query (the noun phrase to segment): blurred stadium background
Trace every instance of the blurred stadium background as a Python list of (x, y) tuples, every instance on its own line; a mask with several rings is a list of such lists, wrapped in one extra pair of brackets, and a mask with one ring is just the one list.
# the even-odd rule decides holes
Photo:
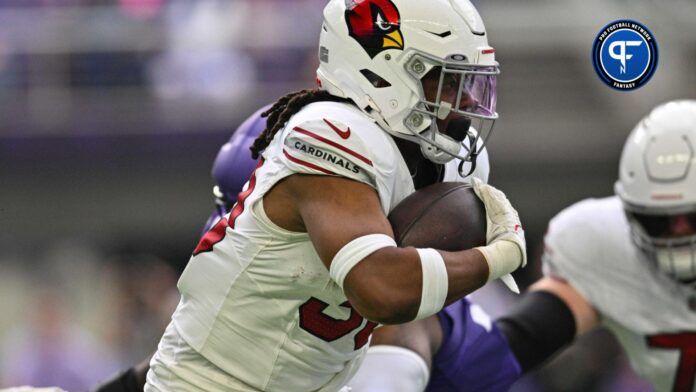
[[(59, 385), (71, 391), (83, 391), (113, 372), (133, 364), (151, 353), (176, 301), (175, 282), (196, 243), (201, 228), (213, 206), (210, 171), (215, 154), (241, 120), (262, 105), (291, 90), (312, 87), (317, 62), (315, 53), (323, 0), (0, 0), (0, 388), (18, 384)], [(549, 217), (580, 198), (612, 194), (621, 145), (634, 124), (656, 104), (675, 98), (696, 98), (696, 4), (692, 1), (602, 0), (478, 0), (477, 5), (485, 21), (502, 69), (499, 84), (499, 119), (490, 146), (493, 184), (503, 189), (518, 208), (527, 229), (531, 264), (518, 277), (525, 286), (538, 277), (542, 235)], [(632, 376), (620, 351), (606, 333), (594, 333), (548, 368), (520, 382), (516, 391), (641, 391), (650, 389)], [(630, 94), (611, 90), (599, 81), (592, 68), (589, 51), (596, 33), (606, 24), (618, 18), (634, 18), (650, 27), (659, 44), (660, 60), (657, 73), (648, 85)], [(513, 301), (491, 288), (481, 299), (495, 315)]]

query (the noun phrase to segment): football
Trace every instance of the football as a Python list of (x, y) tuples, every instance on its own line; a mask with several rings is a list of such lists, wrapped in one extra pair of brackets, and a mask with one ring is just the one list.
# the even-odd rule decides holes
[(486, 245), (486, 214), (484, 205), (474, 192), (470, 185), (461, 183), (445, 182), (431, 185), (414, 192), (395, 207), (388, 217), (394, 231), (396, 241), (401, 246), (411, 246), (421, 248), (431, 248), (448, 251), (456, 251)]

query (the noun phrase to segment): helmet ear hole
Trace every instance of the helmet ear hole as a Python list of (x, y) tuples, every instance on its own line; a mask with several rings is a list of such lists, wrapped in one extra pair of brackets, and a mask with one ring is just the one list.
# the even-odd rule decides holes
[(382, 88), (391, 87), (391, 83), (390, 83), (383, 78), (368, 69), (363, 69), (359, 72), (376, 88)]

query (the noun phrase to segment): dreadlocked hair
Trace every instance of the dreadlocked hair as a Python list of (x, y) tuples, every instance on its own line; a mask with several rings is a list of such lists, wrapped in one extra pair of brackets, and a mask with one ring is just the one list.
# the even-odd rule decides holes
[(261, 116), (267, 118), (267, 124), (265, 129), (255, 140), (250, 148), (253, 159), (258, 159), (261, 153), (270, 143), (278, 131), (284, 127), (288, 120), (305, 106), (311, 103), (323, 101), (344, 102), (353, 102), (346, 98), (342, 98), (332, 95), (326, 91), (317, 89), (307, 89), (290, 93), (282, 97), (269, 109), (261, 114)]

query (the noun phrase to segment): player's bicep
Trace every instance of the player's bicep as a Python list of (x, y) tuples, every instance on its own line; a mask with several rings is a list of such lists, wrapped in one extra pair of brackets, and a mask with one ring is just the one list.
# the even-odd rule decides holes
[(296, 199), (298, 212), (317, 252), (324, 263), (328, 267), (338, 251), (351, 241), (359, 237), (371, 234), (383, 234), (393, 237), (392, 229), (382, 209), (377, 191), (369, 185), (342, 177), (328, 176), (293, 175), (288, 180)]
[(383, 211), (376, 191), (369, 185), (339, 177), (317, 176), (294, 176), (292, 180), (299, 213), (316, 251), (329, 271), (331, 278), (341, 287), (353, 307), (365, 318), (383, 324), (403, 323), (414, 318), (417, 314), (421, 291), (419, 284), (422, 280), (420, 263), (417, 251), (412, 248), (402, 249), (396, 247), (391, 227)]

